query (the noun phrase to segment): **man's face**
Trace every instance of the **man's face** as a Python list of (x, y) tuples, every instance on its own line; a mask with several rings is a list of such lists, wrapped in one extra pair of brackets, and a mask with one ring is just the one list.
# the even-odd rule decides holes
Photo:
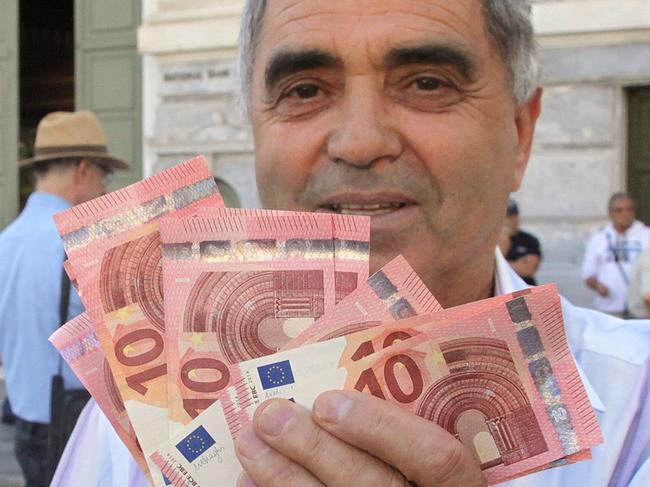
[(628, 229), (634, 222), (636, 217), (635, 204), (630, 198), (623, 198), (614, 201), (609, 208), (609, 213), (611, 221), (615, 228), (623, 231)]
[(259, 37), (253, 73), (251, 108), (256, 148), (257, 181), (263, 204), (268, 208), (371, 215), (371, 270), (375, 271), (400, 252), (429, 281), (470, 263), (476, 255), (492, 254), (503, 222), (508, 194), (519, 186), (527, 160), (539, 101), (538, 97), (526, 107), (517, 108), (509, 92), (507, 70), (491, 44), (484, 23), (480, 0), (342, 0), (327, 2), (317, 0), (269, 0)]

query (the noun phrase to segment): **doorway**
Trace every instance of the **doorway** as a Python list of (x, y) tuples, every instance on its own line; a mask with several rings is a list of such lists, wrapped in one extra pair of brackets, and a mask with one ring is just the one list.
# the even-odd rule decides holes
[[(47, 114), (54, 111), (73, 111), (75, 107), (75, 75), (74, 0), (20, 0), (19, 5), (19, 139), (19, 155), (20, 159), (32, 156), (34, 139), (38, 122)], [(30, 170), (20, 170), (20, 207), (23, 207), (27, 198), (35, 186)]]
[(650, 226), (650, 135), (650, 90), (650, 86), (628, 88), (628, 131), (629, 135), (628, 148), (628, 171), (627, 186), (630, 194), (637, 204), (638, 218)]

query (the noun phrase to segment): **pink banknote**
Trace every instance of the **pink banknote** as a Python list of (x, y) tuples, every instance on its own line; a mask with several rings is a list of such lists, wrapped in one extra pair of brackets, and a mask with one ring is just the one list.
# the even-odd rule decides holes
[(295, 348), (309, 343), (313, 343), (351, 334), (373, 326), (414, 316), (434, 313), (443, 309), (403, 256), (398, 256), (364, 282), (353, 292), (337, 304), (333, 311), (322, 317), (296, 337), (287, 343), (284, 349)]
[[(271, 397), (288, 394), (295, 388), (337, 369), (346, 367), (397, 343), (405, 341), (417, 336), (426, 339), (428, 331), (444, 324), (448, 325), (481, 313), (485, 313), (496, 306), (500, 306), (517, 297), (520, 293), (513, 293), (479, 301), (429, 314), (415, 316), (395, 321), (393, 319), (354, 331), (346, 335), (293, 348), (265, 357), (233, 365), (229, 372), (232, 378), (232, 385), (220, 399), (232, 427), (231, 431), (235, 434), (235, 425), (246, 425), (248, 411)], [(273, 387), (270, 395), (266, 394), (258, 376), (254, 371), (271, 367), (273, 363), (289, 361), (291, 365), (293, 381), (289, 384)], [(555, 286), (541, 286), (527, 292), (531, 293), (555, 292)], [(243, 419), (236, 417), (243, 413)]]
[[(280, 352), (230, 365), (227, 372), (231, 385), (219, 397), (226, 414), (233, 434), (243, 425), (247, 423), (247, 411), (269, 398), (287, 395), (289, 397), (292, 390), (342, 367), (346, 367), (395, 344), (425, 333), (431, 328), (457, 321), (479, 313), (483, 313), (516, 297), (519, 293), (514, 293), (484, 300), (430, 314), (417, 315), (395, 321), (394, 316), (383, 323), (372, 322), (372, 326), (362, 326), (346, 335), (335, 333), (337, 336), (324, 341), (318, 341), (295, 348), (286, 348)], [(286, 384), (276, 385), (267, 393), (256, 370), (265, 370), (279, 362), (291, 362), (292, 381)], [(554, 291), (554, 287), (545, 286), (532, 289), (531, 293)], [(354, 299), (354, 292), (336, 307), (332, 313), (337, 313), (337, 308), (345, 306), (349, 299)], [(428, 298), (423, 295), (422, 302), (429, 302)], [(394, 264), (389, 263), (384, 269)], [(243, 413), (243, 420), (238, 416)], [(380, 271), (374, 275), (382, 275)]]
[[(145, 452), (167, 438), (167, 387), (162, 280), (161, 247), (158, 226), (159, 218), (167, 214), (192, 215), (201, 205), (218, 206), (223, 203), (204, 158), (195, 158), (140, 182), (70, 209), (54, 216), (69, 259), (67, 268), (71, 269), (81, 296), (101, 344), (141, 446)], [(163, 486), (165, 481), (152, 470), (154, 483)]]
[(583, 453), (602, 442), (599, 426), (567, 344), (559, 296), (551, 289), (535, 293), (522, 292), (518, 297), (488, 311), (454, 323), (425, 327), (427, 332), (352, 364), (297, 391), (292, 396), (296, 402), (310, 406), (321, 391), (329, 389), (357, 389), (394, 402), (407, 410), (437, 423), (459, 439), (481, 465), (490, 483), (499, 483), (550, 465), (555, 461)]
[(117, 434), (131, 453), (142, 470), (149, 475), (149, 471), (143, 453), (138, 444), (135, 433), (126, 412), (122, 399), (91, 322), (87, 314), (83, 313), (60, 328), (50, 337), (50, 341), (59, 352), (95, 400), (114, 428)]
[[(226, 395), (234, 399), (231, 403), (217, 402), (156, 451), (153, 457), (163, 470), (181, 482), (189, 471), (198, 486), (221, 482), (227, 485), (239, 475), (239, 466), (231, 442), (224, 439), (225, 430), (235, 435), (249, 421), (268, 390), (275, 397), (287, 397), (308, 407), (321, 392), (331, 389), (357, 389), (394, 402), (407, 410), (436, 422), (449, 431), (471, 451), (485, 471), (491, 484), (589, 457), (588, 450), (602, 441), (598, 424), (567, 346), (559, 300), (554, 286), (547, 286), (472, 304), (481, 311), (455, 321), (438, 320), (417, 324), (418, 317), (367, 329), (352, 335), (282, 352), (234, 366), (250, 381), (242, 388), (252, 392), (246, 405), (238, 401), (242, 394), (238, 387), (230, 388)], [(183, 455), (183, 444), (199, 433), (211, 439), (218, 452), (209, 451), (189, 457)], [(351, 350), (366, 342), (371, 342), (376, 353), (348, 361), (345, 367), (337, 368), (345, 355), (351, 356)], [(383, 338), (397, 333), (415, 337), (403, 341), (393, 340), (382, 350)], [(313, 370), (328, 371), (315, 377)], [(311, 373), (312, 382), (304, 382)]]
[[(352, 292), (367, 276), (368, 219), (357, 217), (334, 218), (328, 214), (271, 212), (257, 210), (249, 215), (239, 216), (183, 218), (167, 218), (162, 223), (165, 312), (167, 327), (169, 377), (169, 412), (172, 424), (178, 426), (188, 422), (211, 404), (230, 383), (227, 365), (276, 352), (293, 337), (335, 306), (336, 300)], [(334, 220), (345, 223), (339, 248), (361, 247), (361, 252), (348, 251), (347, 260), (362, 259), (362, 264), (340, 266), (347, 275), (342, 278), (336, 278), (334, 237), (337, 230)]]
[[(335, 302), (340, 302), (352, 289), (356, 289), (360, 283), (359, 276), (369, 276), (369, 247), (370, 219), (362, 217), (352, 217), (336, 214), (330, 214), (330, 219), (331, 238), (333, 242), (335, 276), (336, 282), (335, 289), (336, 293)], [(296, 212), (281, 211), (273, 210), (217, 208), (206, 207), (198, 210), (197, 215), (210, 218), (227, 216), (238, 217), (258, 217), (263, 214), (268, 216), (283, 217), (297, 216)]]

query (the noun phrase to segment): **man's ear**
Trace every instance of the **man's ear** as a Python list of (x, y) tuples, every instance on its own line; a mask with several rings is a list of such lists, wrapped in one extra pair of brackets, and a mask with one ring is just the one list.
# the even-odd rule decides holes
[(74, 169), (74, 183), (80, 183), (86, 179), (91, 169), (91, 163), (86, 159), (82, 159), (77, 165)]
[(538, 118), (541, 112), (541, 102), (543, 90), (540, 86), (531, 98), (516, 109), (515, 121), (518, 135), (518, 146), (517, 157), (513, 182), (512, 192), (517, 191), (521, 184), (531, 153), (535, 129)]

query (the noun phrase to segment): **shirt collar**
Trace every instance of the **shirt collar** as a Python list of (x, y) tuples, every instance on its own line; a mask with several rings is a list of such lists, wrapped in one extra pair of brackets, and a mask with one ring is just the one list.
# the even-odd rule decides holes
[(609, 233), (615, 237), (619, 235), (623, 235), (626, 236), (637, 231), (639, 228), (645, 226), (639, 220), (635, 220), (629, 228), (622, 234), (619, 233), (611, 222), (608, 222), (605, 227), (605, 232)]
[[(508, 294), (529, 287), (514, 271), (506, 260), (498, 247), (495, 252), (496, 265), (495, 276), (495, 295)], [(574, 362), (584, 384), (585, 390), (593, 408), (601, 412), (605, 412), (606, 408), (579, 363), (574, 356)], [(568, 314), (564, 313), (566, 319)]]
[(495, 280), (495, 295), (509, 294), (528, 286), (522, 281), (520, 286), (515, 287), (513, 279), (514, 272), (507, 262), (499, 248), (497, 248), (495, 252), (496, 259)]
[(43, 192), (34, 192), (29, 197), (26, 204), (26, 208), (39, 208), (46, 209), (54, 213), (71, 208), (71, 203), (59, 196), (51, 193)]

